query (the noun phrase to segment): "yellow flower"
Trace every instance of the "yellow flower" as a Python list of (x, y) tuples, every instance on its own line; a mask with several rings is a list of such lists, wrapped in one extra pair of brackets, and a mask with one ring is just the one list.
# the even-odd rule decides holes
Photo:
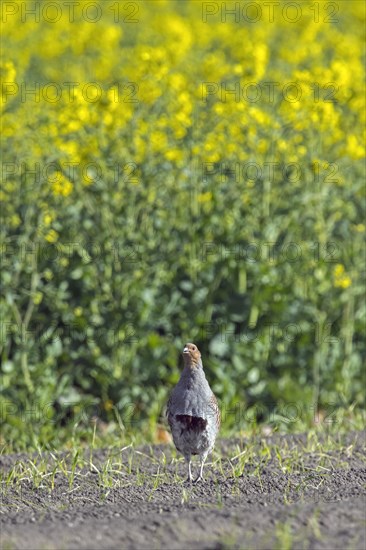
[(49, 226), (51, 224), (53, 220), (53, 216), (49, 213), (45, 213), (43, 217), (43, 223), (45, 226)]
[(350, 157), (355, 160), (364, 158), (366, 156), (365, 147), (360, 143), (359, 142), (356, 136), (352, 134), (347, 137), (347, 148), (346, 150)]
[(345, 273), (345, 267), (341, 264), (336, 264), (333, 271), (334, 279), (334, 286), (340, 288), (346, 289), (347, 288), (351, 285), (352, 281), (351, 277)]
[[(0, 99), (0, 103), (5, 105), (10, 99), (17, 97), (18, 93), (18, 87), (15, 81), (16, 75), (16, 71), (14, 65), (10, 60), (6, 62), (0, 62), (0, 78), (2, 85), (2, 90)], [(5, 130), (5, 124), (4, 127)]]
[(161, 151), (165, 149), (167, 145), (167, 135), (160, 131), (153, 131), (151, 135), (151, 140), (152, 150), (156, 152), (157, 152)]
[(178, 161), (182, 160), (183, 156), (183, 152), (179, 149), (175, 148), (176, 149), (171, 149), (166, 152), (165, 155), (166, 158), (171, 161)]
[(348, 276), (343, 276), (335, 281), (335, 287), (340, 287), (344, 289), (348, 288), (351, 285), (352, 281), (350, 277)]
[(224, 105), (221, 103), (216, 103), (214, 106), (214, 110), (216, 114), (221, 115), (224, 113)]
[(14, 82), (16, 77), (16, 71), (14, 65), (12, 61), (8, 61), (3, 63), (2, 61), (0, 64), (0, 77), (3, 82)]
[(107, 112), (105, 112), (103, 117), (104, 123), (108, 126), (112, 124), (113, 122), (113, 117), (111, 113)]
[(59, 149), (70, 157), (74, 162), (78, 162), (79, 158), (79, 150), (80, 146), (79, 145), (76, 141), (73, 141), (69, 140), (71, 141), (61, 142), (59, 145)]
[(13, 214), (10, 220), (10, 223), (13, 228), (17, 227), (21, 224), (21, 220), (18, 214)]
[(187, 133), (187, 129), (183, 126), (175, 126), (174, 131), (174, 135), (175, 139), (179, 139), (177, 140), (184, 138), (184, 137)]
[(211, 192), (206, 192), (198, 195), (197, 200), (198, 203), (202, 204), (211, 202), (213, 196)]
[(186, 80), (184, 76), (179, 73), (175, 73), (170, 76), (170, 77), (169, 81), (171, 86), (174, 90), (181, 90), (185, 88), (186, 86)]
[(51, 180), (52, 190), (55, 196), (59, 195), (66, 197), (73, 191), (73, 185), (68, 178), (66, 178), (61, 172), (57, 172), (49, 179)]
[(45, 240), (51, 243), (53, 243), (57, 241), (58, 239), (58, 233), (54, 230), (52, 229), (46, 234), (45, 239)]
[(279, 139), (277, 143), (278, 149), (281, 151), (286, 151), (288, 148), (288, 144), (285, 140), (281, 139)]
[(336, 266), (334, 268), (334, 276), (337, 278), (341, 277), (343, 274), (345, 270), (343, 264), (336, 264)]
[(268, 150), (270, 143), (267, 141), (263, 139), (260, 139), (258, 143), (258, 151), (261, 153), (266, 153)]

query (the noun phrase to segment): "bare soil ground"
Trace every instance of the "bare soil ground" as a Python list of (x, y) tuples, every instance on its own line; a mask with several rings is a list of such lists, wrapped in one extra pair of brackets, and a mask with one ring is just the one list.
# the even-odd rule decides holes
[(5, 550), (18, 549), (237, 549), (245, 548), (268, 549), (330, 549), (363, 550), (366, 544), (365, 529), (366, 489), (365, 432), (354, 432), (320, 444), (309, 442), (307, 436), (278, 436), (253, 440), (220, 440), (211, 461), (205, 468), (205, 482), (191, 486), (184, 481), (186, 473), (184, 463), (169, 445), (94, 451), (81, 457), (71, 453), (32, 455), (0, 455), (0, 464), (2, 471), (1, 548)]

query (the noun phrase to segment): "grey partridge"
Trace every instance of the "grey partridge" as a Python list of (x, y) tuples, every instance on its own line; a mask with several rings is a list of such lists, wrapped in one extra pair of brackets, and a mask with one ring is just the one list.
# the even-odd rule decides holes
[(167, 415), (173, 438), (174, 443), (178, 451), (183, 454), (188, 466), (188, 481), (192, 482), (191, 461), (191, 455), (200, 455), (200, 472), (195, 482), (203, 480), (203, 467), (208, 454), (212, 451), (220, 425), (220, 413), (217, 401), (206, 379), (202, 364), (201, 355), (196, 345), (187, 342), (183, 350), (184, 367), (179, 381), (175, 387), (169, 399), (167, 407)]

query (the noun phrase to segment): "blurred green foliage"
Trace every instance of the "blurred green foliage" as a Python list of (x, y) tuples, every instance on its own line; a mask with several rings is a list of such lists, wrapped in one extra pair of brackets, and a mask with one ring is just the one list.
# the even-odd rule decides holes
[[(321, 13), (318, 22), (305, 2), (300, 22), (292, 23), (279, 16), (276, 22), (214, 19), (203, 22), (201, 2), (139, 2), (136, 24), (117, 18), (109, 2), (102, 2), (102, 19), (93, 24), (79, 13), (72, 24), (65, 15), (57, 22), (24, 20), (20, 26), (21, 13), (9, 17), (4, 27), (2, 72), (4, 132), (3, 136), (1, 353), (2, 365), (2, 441), (17, 448), (39, 441), (50, 446), (59, 430), (86, 425), (93, 416), (132, 430), (159, 423), (169, 391), (179, 378), (179, 355), (185, 341), (194, 341), (201, 349), (208, 378), (223, 407), (224, 429), (243, 429), (249, 422), (295, 418), (293, 429), (309, 425), (319, 411), (325, 418), (332, 410), (364, 406), (365, 314), (364, 287), (364, 153), (360, 112), (364, 105), (364, 74), (361, 43), (364, 5), (353, 1), (339, 11), (336, 22), (327, 22)], [(263, 95), (255, 102), (241, 93), (248, 81), (255, 84)], [(284, 96), (283, 89), (292, 81), (302, 96)], [(240, 96), (220, 92), (239, 83)], [(78, 82), (73, 100), (67, 90), (66, 82)], [(273, 99), (267, 94), (268, 82), (277, 82)], [(21, 93), (39, 84), (39, 96)], [(63, 95), (55, 101), (49, 82)], [(96, 99), (91, 92), (101, 89), (101, 96)]]

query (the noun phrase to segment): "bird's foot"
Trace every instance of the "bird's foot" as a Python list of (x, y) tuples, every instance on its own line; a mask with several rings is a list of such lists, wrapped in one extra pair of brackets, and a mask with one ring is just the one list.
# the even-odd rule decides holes
[(194, 481), (193, 483), (196, 484), (201, 481), (205, 481), (204, 480), (203, 476), (199, 475)]

